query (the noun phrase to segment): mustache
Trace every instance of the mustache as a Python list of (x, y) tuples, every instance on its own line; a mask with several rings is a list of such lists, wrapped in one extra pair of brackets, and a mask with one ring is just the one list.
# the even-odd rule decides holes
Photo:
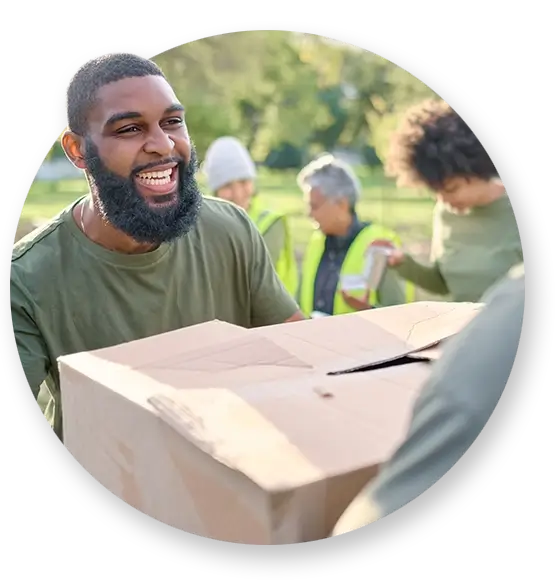
[(174, 163), (178, 165), (188, 165), (185, 159), (181, 157), (170, 157), (154, 162), (150, 162), (150, 163), (137, 166), (132, 170), (131, 174), (136, 175), (141, 172), (159, 167), (165, 165)]
[[(180, 156), (174, 156), (144, 164), (133, 168), (129, 176), (136, 176), (138, 173), (161, 166), (174, 163), (183, 167), (187, 168), (188, 173), (193, 174), (199, 170), (196, 149), (194, 143), (191, 141), (189, 161), (187, 163), (186, 159)], [(103, 162), (99, 155), (96, 147), (92, 144), (88, 144), (87, 151), (85, 155), (85, 161), (88, 163), (103, 163)]]

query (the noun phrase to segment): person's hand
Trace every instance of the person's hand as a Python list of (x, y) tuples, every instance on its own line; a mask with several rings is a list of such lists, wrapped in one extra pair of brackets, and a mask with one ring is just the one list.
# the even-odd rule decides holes
[(405, 253), (400, 249), (395, 246), (390, 240), (382, 239), (377, 239), (372, 242), (370, 246), (381, 247), (390, 249), (390, 253), (388, 256), (388, 265), (392, 267), (398, 266), (403, 262), (405, 257)]
[(354, 297), (345, 291), (341, 290), (341, 295), (346, 304), (350, 307), (356, 311), (362, 311), (367, 310), (373, 308), (373, 306), (369, 304), (370, 292), (371, 291), (367, 291), (362, 299)]

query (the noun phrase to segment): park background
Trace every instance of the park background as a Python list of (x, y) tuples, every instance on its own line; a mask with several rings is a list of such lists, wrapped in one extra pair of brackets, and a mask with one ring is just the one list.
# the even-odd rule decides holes
[[(427, 260), (430, 246), (433, 200), (430, 192), (398, 187), (384, 172), (383, 165), (390, 137), (406, 107), (427, 98), (436, 96), (432, 90), (407, 72), (379, 56), (359, 48), (318, 36), (284, 31), (251, 31), (214, 36), (179, 46), (152, 58), (163, 70), (186, 110), (186, 123), (201, 162), (210, 143), (221, 135), (234, 135), (245, 143), (258, 166), (257, 189), (268, 206), (287, 213), (290, 218), (297, 254), (300, 259), (312, 229), (302, 195), (296, 183), (296, 175), (304, 164), (323, 152), (331, 152), (351, 164), (361, 181), (363, 190), (358, 212), (361, 217), (382, 223), (398, 231), (406, 249), (419, 259)], [(88, 189), (83, 174), (70, 165), (57, 140), (46, 156), (34, 179), (21, 214), (15, 240), (46, 221)], [(201, 173), (198, 180), (204, 192), (208, 193)]]

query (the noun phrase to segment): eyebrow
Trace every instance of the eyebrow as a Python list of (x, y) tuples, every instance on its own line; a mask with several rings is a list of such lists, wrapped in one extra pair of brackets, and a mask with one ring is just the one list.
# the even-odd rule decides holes
[[(126, 111), (124, 112), (119, 112), (114, 114), (109, 118), (105, 124), (106, 127), (120, 121), (130, 119), (136, 119), (142, 117), (141, 113), (134, 111)], [(175, 112), (183, 112), (184, 108), (181, 104), (175, 103), (167, 108), (164, 112), (164, 114), (167, 114)]]

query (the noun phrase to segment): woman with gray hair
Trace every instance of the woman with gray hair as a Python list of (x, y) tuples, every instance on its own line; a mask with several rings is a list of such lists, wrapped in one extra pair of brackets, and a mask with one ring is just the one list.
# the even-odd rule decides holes
[(313, 161), (301, 171), (298, 177), (298, 185), (307, 197), (310, 216), (318, 227), (313, 234), (306, 249), (302, 268), (299, 301), (302, 310), (307, 317), (316, 312), (328, 315), (342, 314), (361, 310), (363, 304), (366, 308), (401, 304), (413, 300), (413, 286), (400, 280), (393, 270), (387, 269), (377, 289), (369, 292), (365, 279), (365, 259), (368, 246), (376, 239), (389, 240), (397, 246), (400, 242), (396, 232), (374, 222), (360, 220), (356, 210), (361, 190), (360, 182), (349, 166), (331, 155), (327, 154)]

